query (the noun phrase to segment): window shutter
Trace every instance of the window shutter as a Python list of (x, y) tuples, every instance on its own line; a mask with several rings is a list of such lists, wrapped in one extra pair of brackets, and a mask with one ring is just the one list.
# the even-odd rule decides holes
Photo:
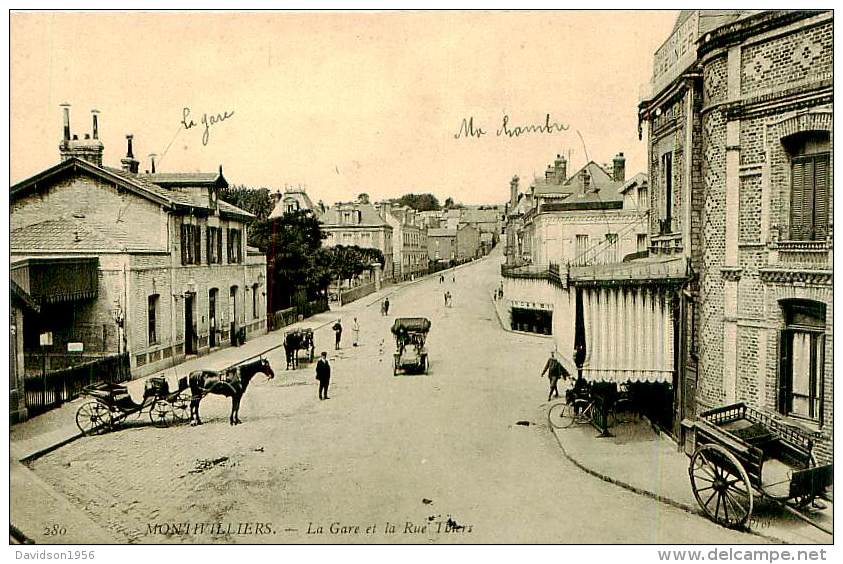
[(827, 238), (829, 218), (830, 192), (829, 155), (818, 155), (814, 160), (814, 239), (821, 240)]
[(778, 408), (780, 413), (785, 414), (789, 414), (792, 409), (792, 397), (791, 393), (792, 389), (792, 342), (793, 336), (791, 330), (781, 330), (779, 337), (779, 365), (778, 400)]
[(181, 242), (180, 240), (182, 265), (187, 264), (187, 251), (188, 245), (186, 229), (187, 225), (182, 224), (180, 229), (181, 233)]
[(213, 228), (209, 227), (206, 231), (206, 246), (207, 264), (212, 264), (213, 246), (212, 236), (213, 234)]
[(790, 238), (794, 240), (805, 239), (805, 217), (804, 213), (805, 187), (805, 163), (802, 161), (794, 161), (791, 170), (790, 197)]
[(217, 227), (217, 264), (222, 264), (222, 227)]
[(201, 264), (201, 225), (197, 225), (193, 227), (195, 231), (194, 238), (194, 248), (195, 252), (194, 261), (195, 264)]

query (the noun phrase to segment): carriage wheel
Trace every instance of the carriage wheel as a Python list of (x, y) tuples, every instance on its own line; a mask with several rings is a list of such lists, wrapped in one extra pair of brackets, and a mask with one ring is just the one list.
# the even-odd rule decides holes
[(753, 497), (747, 473), (740, 462), (727, 449), (715, 444), (707, 444), (699, 448), (692, 457), (689, 468), (689, 475), (694, 495), (702, 509), (709, 518), (725, 527), (736, 528), (743, 526), (751, 516), (753, 505)]
[(559, 402), (550, 407), (548, 414), (548, 420), (552, 428), (559, 429), (568, 428), (572, 426), (575, 420), (575, 416), (573, 411), (573, 407), (563, 402)]
[(175, 415), (173, 405), (169, 402), (163, 399), (156, 399), (152, 404), (149, 411), (150, 418), (153, 424), (158, 427), (167, 427), (175, 421)]
[(102, 404), (96, 401), (85, 402), (77, 411), (76, 418), (76, 423), (81, 432), (85, 435), (92, 435), (101, 433), (109, 429), (112, 425), (112, 417), (109, 408)]
[(183, 391), (174, 397), (172, 401), (170, 402), (175, 420), (180, 421), (187, 421), (190, 417), (190, 405), (191, 395), (189, 391)]
[(421, 360), (422, 370), (424, 374), (428, 374), (428, 363), (427, 356), (423, 356)]

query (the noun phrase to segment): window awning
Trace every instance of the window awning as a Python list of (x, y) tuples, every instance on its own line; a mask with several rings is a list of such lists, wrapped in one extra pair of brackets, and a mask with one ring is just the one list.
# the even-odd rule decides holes
[(30, 257), (14, 262), (11, 267), (10, 277), (40, 305), (81, 301), (97, 298), (98, 292), (98, 271), (99, 261), (98, 257)]

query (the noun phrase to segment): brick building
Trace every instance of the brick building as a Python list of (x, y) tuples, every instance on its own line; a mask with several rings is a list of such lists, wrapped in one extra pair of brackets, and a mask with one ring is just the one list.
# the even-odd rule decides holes
[(273, 194), (273, 198), (275, 202), (273, 210), (270, 214), (270, 219), (274, 218), (281, 217), (286, 213), (292, 213), (300, 210), (304, 211), (308, 210), (321, 213), (321, 210), (316, 207), (304, 189), (297, 187), (287, 187), (283, 193), (278, 191)]
[(358, 202), (340, 202), (329, 208), (319, 216), (326, 237), (323, 241), (323, 246), (330, 247), (338, 245), (378, 249), (383, 253), (385, 260), (383, 267), (383, 277), (388, 280), (392, 278), (393, 270), (393, 229), (386, 220), (382, 218), (374, 204)]
[(651, 256), (686, 256), (690, 273), (672, 308), (679, 349), (676, 364), (678, 388), (676, 416), (693, 418), (699, 410), (740, 400), (779, 413), (782, 421), (814, 434), (817, 459), (830, 459), (833, 417), (831, 252), (832, 20), (831, 12), (725, 11), (683, 11), (666, 43), (655, 53), (651, 93), (639, 108), (641, 121), (649, 124), (649, 163), (652, 186)]
[(647, 212), (650, 204), (638, 196), (647, 191), (647, 175), (639, 174), (628, 184), (625, 177), (625, 159), (622, 153), (616, 156), (610, 171), (591, 161), (568, 178), (566, 174), (566, 161), (560, 154), (543, 179), (537, 179), (530, 189), (532, 206), (523, 216), (523, 238), (527, 239), (532, 264), (587, 264), (620, 262), (626, 256), (646, 249), (647, 237)]
[(252, 215), (216, 198), (219, 189), (228, 185), (221, 171), (207, 174), (138, 173), (139, 162), (133, 156), (131, 135), (121, 169), (102, 166), (103, 147), (97, 136), (97, 114), (93, 115), (93, 132), (81, 140), (71, 137), (69, 107), (64, 108), (64, 137), (60, 145), (61, 163), (10, 187), (12, 279), (41, 307), (41, 315), (24, 324), (24, 352), (37, 350), (40, 332), (53, 333), (53, 351), (62, 354), (69, 342), (81, 342), (86, 352), (98, 354), (129, 353), (133, 375), (144, 375), (178, 363), (187, 356), (230, 344), (239, 333), (256, 334), (266, 331), (264, 296), (265, 257), (246, 245), (244, 224)]
[(700, 271), (702, 299), (700, 373), (697, 400), (701, 408), (741, 400), (780, 413), (783, 421), (808, 431), (815, 437), (817, 459), (830, 461), (833, 436), (832, 161), (833, 117), (833, 12), (791, 12), (765, 11), (748, 15), (711, 31), (700, 39), (698, 53), (701, 87), (702, 178), (706, 195), (702, 210), (703, 259)]
[(480, 256), (480, 231), (478, 228), (468, 224), (461, 224), (456, 230), (456, 256), (457, 260), (462, 261), (470, 260)]
[(388, 202), (382, 202), (377, 205), (382, 218), (392, 227), (392, 246), (393, 268), (392, 277), (396, 280), (407, 280), (427, 273), (428, 267), (427, 244), (427, 230), (419, 225), (417, 213), (414, 209)]

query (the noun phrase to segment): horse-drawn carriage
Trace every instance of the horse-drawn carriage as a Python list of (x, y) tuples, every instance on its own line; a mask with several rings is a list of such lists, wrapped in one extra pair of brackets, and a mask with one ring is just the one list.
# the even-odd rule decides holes
[(428, 354), (424, 344), (431, 325), (430, 321), (425, 318), (397, 318), (394, 322), (391, 329), (396, 341), (396, 351), (394, 355), (394, 374), (398, 375), (399, 371), (410, 372), (420, 372), (427, 373), (428, 365)]
[(287, 369), (297, 369), (299, 364), (298, 351), (303, 349), (307, 354), (308, 361), (313, 363), (315, 351), (314, 333), (312, 329), (293, 329), (285, 333), (284, 346), (287, 365)]
[(131, 397), (126, 386), (121, 384), (105, 383), (83, 387), (82, 394), (92, 399), (79, 407), (76, 416), (77, 426), (83, 434), (97, 434), (111, 429), (131, 415), (138, 415), (147, 410), (152, 423), (158, 426), (166, 426), (176, 421), (187, 421), (189, 417), (189, 405), (191, 397), (188, 387), (187, 377), (180, 379), (178, 390), (171, 392), (167, 380), (162, 377), (151, 377), (145, 383), (143, 400), (138, 404)]
[(736, 403), (703, 412), (695, 422), (684, 421), (683, 425), (692, 435), (688, 443), (691, 447), (687, 452), (690, 457), (689, 476), (694, 495), (706, 515), (715, 522), (728, 527), (742, 527), (749, 519), (753, 510), (753, 493), (786, 508), (800, 518), (825, 531), (830, 532), (804, 515), (802, 511), (814, 504), (816, 498), (824, 496), (833, 479), (833, 465), (817, 465), (812, 453), (812, 440), (808, 435), (742, 403)]

